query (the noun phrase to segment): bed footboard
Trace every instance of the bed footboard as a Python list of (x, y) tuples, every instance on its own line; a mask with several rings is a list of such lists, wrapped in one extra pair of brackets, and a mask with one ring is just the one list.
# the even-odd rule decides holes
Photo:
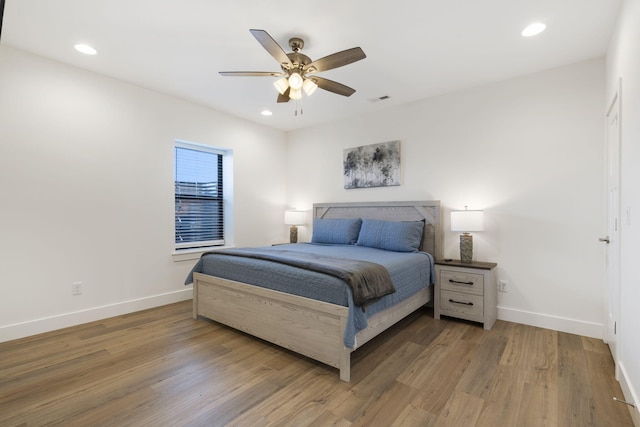
[(350, 349), (343, 345), (343, 332), (345, 328), (349, 308), (242, 283), (194, 272), (193, 291), (193, 317), (202, 316), (242, 331), (339, 369), (341, 380), (349, 382), (350, 378)]

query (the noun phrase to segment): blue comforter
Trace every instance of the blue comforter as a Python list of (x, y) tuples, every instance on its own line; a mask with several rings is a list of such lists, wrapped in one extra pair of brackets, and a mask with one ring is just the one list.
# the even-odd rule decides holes
[(205, 255), (199, 260), (187, 278), (186, 284), (191, 283), (193, 271), (269, 288), (318, 300), (349, 307), (349, 316), (344, 335), (344, 344), (350, 348), (354, 347), (356, 333), (367, 327), (367, 319), (377, 313), (409, 297), (420, 290), (429, 287), (434, 281), (434, 271), (433, 256), (424, 252), (396, 252), (354, 245), (328, 245), (300, 243), (297, 244), (261, 247), (263, 251), (276, 251), (289, 250), (322, 256), (366, 261), (379, 264), (385, 267), (388, 271), (396, 291), (368, 305), (366, 311), (355, 304), (351, 290), (344, 281), (326, 274), (260, 259), (227, 256)]

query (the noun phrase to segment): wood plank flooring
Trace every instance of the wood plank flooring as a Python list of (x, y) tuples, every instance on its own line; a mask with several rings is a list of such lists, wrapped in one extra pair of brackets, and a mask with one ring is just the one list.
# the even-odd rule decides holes
[(614, 378), (612, 358), (605, 344), (600, 340), (500, 321), (488, 332), (477, 324), (452, 319), (434, 320), (430, 309), (421, 309), (352, 354), (352, 383), (340, 382), (337, 370), (207, 320), (192, 320), (189, 301), (0, 344), (0, 426), (316, 426), (633, 426), (627, 407), (611, 398), (623, 396)]

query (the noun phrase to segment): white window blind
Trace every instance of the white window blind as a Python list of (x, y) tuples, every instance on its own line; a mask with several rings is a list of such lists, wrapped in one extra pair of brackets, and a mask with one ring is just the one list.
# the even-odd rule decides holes
[(175, 143), (175, 239), (176, 249), (199, 248), (197, 247), (224, 245), (223, 172), (223, 152), (212, 148), (193, 144), (181, 143)]

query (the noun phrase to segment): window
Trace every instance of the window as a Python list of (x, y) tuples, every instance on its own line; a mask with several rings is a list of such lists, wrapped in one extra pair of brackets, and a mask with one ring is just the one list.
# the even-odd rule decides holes
[(175, 249), (186, 249), (213, 246), (224, 245), (223, 159), (225, 151), (206, 146), (180, 142), (176, 142), (175, 149)]

